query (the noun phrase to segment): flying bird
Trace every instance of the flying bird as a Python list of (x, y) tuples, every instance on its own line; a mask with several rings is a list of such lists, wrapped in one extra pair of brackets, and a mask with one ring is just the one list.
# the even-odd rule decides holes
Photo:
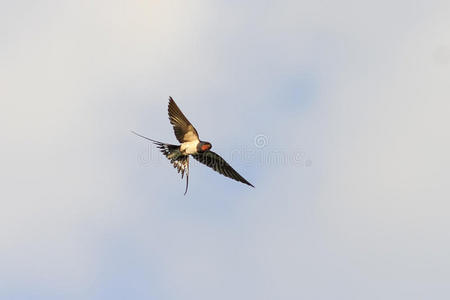
[(197, 131), (181, 111), (173, 99), (169, 96), (168, 113), (170, 122), (173, 126), (174, 134), (181, 145), (174, 145), (160, 142), (147, 137), (132, 131), (135, 134), (154, 143), (178, 171), (183, 178), (186, 173), (186, 183), (185, 196), (187, 192), (189, 184), (189, 157), (191, 156), (201, 163), (211, 168), (215, 171), (225, 176), (253, 187), (255, 187), (250, 183), (237, 172), (220, 156), (216, 153), (210, 150), (212, 147), (211, 143), (205, 141), (201, 141)]

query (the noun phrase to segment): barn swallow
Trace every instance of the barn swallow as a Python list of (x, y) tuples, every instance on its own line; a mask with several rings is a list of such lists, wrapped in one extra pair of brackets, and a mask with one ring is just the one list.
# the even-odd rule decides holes
[(187, 194), (189, 182), (189, 157), (191, 156), (201, 163), (211, 168), (215, 171), (225, 176), (253, 187), (255, 187), (250, 183), (231, 167), (221, 156), (210, 150), (212, 147), (211, 143), (205, 141), (201, 141), (197, 131), (181, 111), (173, 99), (169, 96), (168, 112), (170, 123), (172, 124), (175, 136), (182, 145), (175, 145), (163, 143), (149, 138), (132, 131), (135, 134), (154, 143), (170, 162), (181, 174), (182, 180), (186, 173), (186, 187), (184, 195)]

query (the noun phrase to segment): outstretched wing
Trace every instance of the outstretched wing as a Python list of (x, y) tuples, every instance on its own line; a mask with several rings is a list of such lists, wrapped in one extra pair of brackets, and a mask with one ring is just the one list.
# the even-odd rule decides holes
[(182, 179), (184, 178), (184, 174), (186, 173), (186, 189), (184, 194), (186, 194), (188, 189), (189, 177), (189, 156), (181, 155), (179, 150), (180, 146), (173, 145), (160, 142), (149, 138), (132, 131), (133, 133), (154, 143), (157, 147), (163, 154), (165, 156), (169, 159), (171, 164), (177, 169), (178, 173), (181, 173)]
[(227, 177), (254, 187), (251, 183), (250, 183), (238, 173), (221, 157), (213, 151), (205, 151), (207, 152), (197, 154), (192, 156), (198, 161), (213, 169), (217, 172)]
[(176, 137), (180, 143), (196, 141), (200, 139), (196, 130), (193, 126), (187, 119), (178, 107), (172, 97), (169, 97), (168, 113), (170, 122), (173, 126), (174, 132)]

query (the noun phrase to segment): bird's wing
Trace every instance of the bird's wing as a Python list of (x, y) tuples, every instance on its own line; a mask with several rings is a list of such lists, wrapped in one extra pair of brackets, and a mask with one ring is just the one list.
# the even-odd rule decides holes
[(185, 172), (186, 174), (186, 187), (185, 194), (187, 193), (189, 180), (189, 156), (182, 155), (178, 155), (180, 146), (173, 145), (164, 143), (154, 140), (132, 131), (135, 134), (154, 143), (157, 147), (163, 154), (167, 158), (169, 159), (174, 168), (176, 168), (179, 174), (181, 171), (182, 180), (184, 177)]
[(225, 160), (213, 151), (205, 151), (207, 152), (197, 154), (192, 156), (198, 161), (202, 163), (211, 168), (217, 172), (227, 177), (254, 187), (251, 183), (250, 183), (233, 169)]
[(170, 122), (173, 126), (174, 132), (176, 137), (180, 143), (196, 141), (200, 139), (199, 138), (197, 131), (184, 115), (178, 107), (172, 97), (169, 97), (168, 113)]

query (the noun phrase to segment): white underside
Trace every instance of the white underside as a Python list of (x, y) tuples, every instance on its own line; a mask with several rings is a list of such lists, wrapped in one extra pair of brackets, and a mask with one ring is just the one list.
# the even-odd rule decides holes
[(186, 142), (181, 144), (180, 149), (180, 151), (184, 154), (190, 155), (195, 154), (197, 154), (197, 146), (199, 142), (197, 139), (196, 141)]

